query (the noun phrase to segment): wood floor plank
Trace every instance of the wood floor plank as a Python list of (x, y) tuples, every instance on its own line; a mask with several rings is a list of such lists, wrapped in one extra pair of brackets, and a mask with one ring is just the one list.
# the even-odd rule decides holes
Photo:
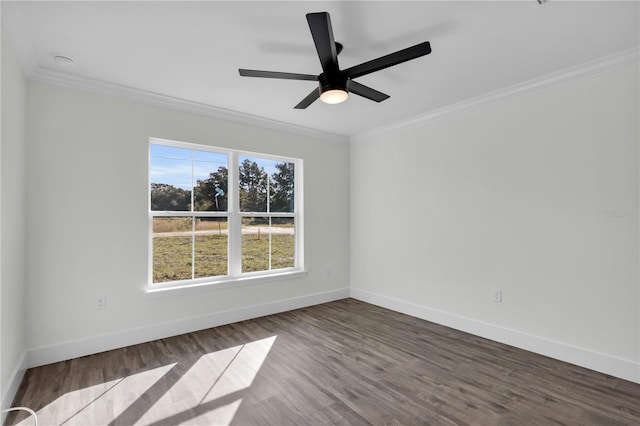
[[(348, 299), (241, 322), (30, 369), (26, 373), (13, 404), (37, 409), (40, 425), (241, 425), (533, 425), (640, 425), (640, 385), (495, 342), (355, 300)], [(29, 425), (33, 422), (22, 413), (10, 413), (5, 425)]]

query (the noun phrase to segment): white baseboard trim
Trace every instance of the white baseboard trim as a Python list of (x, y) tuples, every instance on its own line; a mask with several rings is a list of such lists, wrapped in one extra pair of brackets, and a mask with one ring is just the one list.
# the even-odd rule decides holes
[(26, 357), (26, 367), (30, 368), (133, 345), (195, 331), (278, 313), (343, 299), (349, 297), (349, 288), (335, 290), (287, 299), (194, 317), (110, 334), (92, 337), (29, 350)]
[[(1, 411), (10, 408), (19, 387), (21, 383), (27, 368), (26, 363), (26, 353), (24, 353), (15, 368), (13, 373), (10, 377), (6, 389), (2, 389)], [(0, 424), (4, 424), (6, 413), (1, 416)]]
[(469, 318), (434, 309), (424, 306), (355, 288), (350, 288), (350, 297), (369, 303), (475, 335), (549, 357), (640, 384), (640, 362), (625, 359), (533, 335)]

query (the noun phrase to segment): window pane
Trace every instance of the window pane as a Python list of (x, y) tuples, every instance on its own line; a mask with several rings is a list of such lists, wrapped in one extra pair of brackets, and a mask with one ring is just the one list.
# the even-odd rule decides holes
[(273, 171), (270, 175), (270, 212), (294, 212), (294, 164), (285, 162), (273, 162)]
[(269, 269), (269, 257), (270, 235), (269, 218), (259, 217), (254, 218), (242, 218), (242, 272), (264, 271)]
[(242, 272), (266, 271), (275, 269), (290, 268), (294, 267), (295, 247), (294, 218), (277, 218), (259, 217), (257, 218), (244, 218), (242, 226)]
[(228, 226), (227, 218), (196, 218), (195, 247), (195, 259), (194, 278), (219, 276), (228, 274)]
[(268, 175), (265, 169), (268, 161), (255, 158), (245, 157), (240, 157), (239, 162), (239, 199), (240, 211), (247, 212), (267, 212), (267, 195)]
[(193, 219), (190, 217), (153, 217), (153, 282), (156, 283), (179, 280), (192, 279), (192, 233)]
[(295, 231), (293, 218), (272, 218), (271, 237), (271, 269), (291, 268), (294, 267), (295, 247)]
[(195, 186), (194, 187), (194, 211), (227, 211), (228, 177), (228, 156), (225, 154), (202, 151), (193, 151), (193, 170)]
[(151, 145), (150, 175), (151, 189), (150, 187), (151, 210), (156, 211), (190, 211), (192, 181), (191, 150), (155, 145)]

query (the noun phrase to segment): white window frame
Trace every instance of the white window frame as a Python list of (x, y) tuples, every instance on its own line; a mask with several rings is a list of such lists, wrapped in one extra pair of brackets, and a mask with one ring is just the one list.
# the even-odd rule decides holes
[[(296, 278), (307, 275), (304, 269), (303, 196), (303, 163), (302, 159), (190, 143), (150, 137), (148, 147), (147, 191), (148, 205), (148, 276), (146, 293), (164, 293), (195, 288), (220, 288), (265, 282), (289, 278)], [(228, 180), (227, 212), (205, 211), (152, 211), (150, 194), (151, 182), (151, 145), (157, 145), (224, 154), (228, 155)], [(228, 235), (228, 275), (198, 278), (158, 283), (153, 283), (153, 217), (184, 217), (227, 217)], [(240, 212), (238, 198), (239, 190), (239, 157), (248, 157), (294, 164), (294, 213), (248, 212)], [(289, 217), (294, 219), (294, 267), (266, 271), (242, 272), (242, 217)]]

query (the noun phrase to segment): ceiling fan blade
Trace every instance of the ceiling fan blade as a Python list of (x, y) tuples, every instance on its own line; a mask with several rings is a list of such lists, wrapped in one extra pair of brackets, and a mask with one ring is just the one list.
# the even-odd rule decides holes
[(345, 71), (350, 78), (355, 78), (361, 76), (417, 58), (431, 53), (430, 43), (428, 41), (416, 45), (375, 59), (346, 69)]
[(376, 102), (380, 102), (385, 100), (389, 98), (390, 96), (369, 87), (361, 84), (354, 81), (349, 81), (348, 88), (349, 92), (351, 92)]
[(240, 76), (251, 77), (257, 77), (268, 78), (281, 79), (302, 80), (317, 81), (318, 77), (315, 75), (303, 74), (280, 72), (267, 71), (255, 70), (243, 69), (239, 69)]
[(305, 109), (310, 105), (316, 100), (319, 98), (320, 94), (319, 90), (320, 89), (316, 88), (293, 108), (296, 109)]
[(329, 13), (325, 12), (309, 13), (306, 16), (323, 71), (327, 74), (331, 74), (335, 73), (339, 70), (338, 65), (336, 43), (335, 44)]

